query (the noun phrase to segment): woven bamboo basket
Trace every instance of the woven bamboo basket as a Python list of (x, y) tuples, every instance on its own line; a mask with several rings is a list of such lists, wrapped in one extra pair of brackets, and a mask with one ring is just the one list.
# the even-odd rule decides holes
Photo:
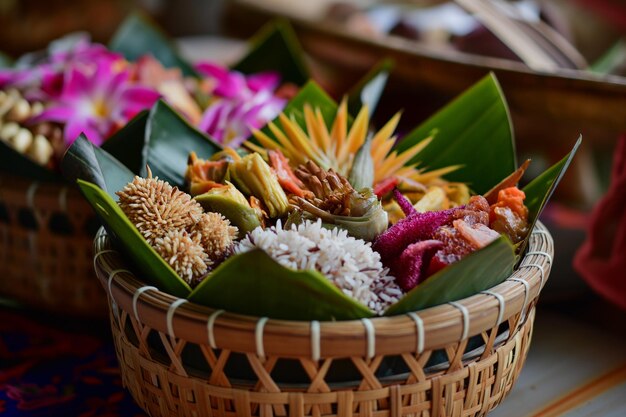
[(107, 309), (105, 296), (97, 281), (93, 279), (93, 260), (92, 243), (97, 224), (93, 210), (76, 189), (61, 183), (41, 183), (5, 173), (0, 173), (0, 296), (5, 297), (42, 310), (85, 317), (105, 317)]
[(94, 241), (96, 256), (94, 263), (99, 278), (108, 293), (113, 336), (125, 386), (140, 406), (152, 416), (320, 416), (422, 416), (483, 416), (498, 405), (511, 389), (520, 372), (530, 345), (536, 301), (551, 269), (553, 244), (550, 234), (540, 223), (532, 233), (528, 251), (516, 271), (506, 281), (490, 290), (459, 301), (400, 316), (338, 322), (309, 322), (277, 320), (239, 315), (203, 307), (169, 295), (147, 285), (129, 271), (120, 254), (113, 250), (106, 233), (101, 230)]

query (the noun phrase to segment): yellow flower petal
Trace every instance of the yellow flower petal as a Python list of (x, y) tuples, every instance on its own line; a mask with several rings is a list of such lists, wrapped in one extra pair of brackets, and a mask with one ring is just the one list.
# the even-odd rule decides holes
[(330, 135), (332, 140), (334, 141), (335, 156), (337, 156), (340, 149), (341, 149), (346, 137), (347, 131), (347, 123), (348, 119), (347, 108), (347, 100), (345, 97), (340, 104), (338, 109), (337, 114), (332, 126)]
[[(372, 140), (372, 149), (375, 151), (381, 147), (389, 144), (389, 140), (392, 136), (396, 128), (402, 113), (398, 112), (376, 133)], [(382, 159), (388, 152), (388, 151), (379, 157)], [(389, 147), (393, 146), (394, 140)]]
[(367, 106), (363, 106), (357, 116), (353, 123), (345, 142), (342, 147), (338, 148), (337, 158), (340, 167), (343, 167), (348, 164), (346, 163), (350, 156), (350, 155), (354, 155), (365, 141), (369, 125), (369, 111)]

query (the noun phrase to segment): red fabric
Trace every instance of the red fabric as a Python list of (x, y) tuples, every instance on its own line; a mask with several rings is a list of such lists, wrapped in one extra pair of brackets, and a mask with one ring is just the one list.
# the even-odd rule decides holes
[(577, 253), (574, 260), (574, 267), (592, 287), (597, 292), (623, 309), (626, 309), (626, 135), (623, 135), (619, 140), (615, 153), (610, 187), (607, 193), (599, 202), (592, 212), (590, 228), (586, 240)]
[(576, 0), (580, 5), (590, 10), (613, 26), (613, 28), (623, 33), (626, 32), (626, 0)]

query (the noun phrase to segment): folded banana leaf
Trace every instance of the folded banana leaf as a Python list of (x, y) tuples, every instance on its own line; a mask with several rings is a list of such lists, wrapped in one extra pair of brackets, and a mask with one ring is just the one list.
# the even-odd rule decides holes
[(124, 57), (130, 61), (134, 61), (147, 53), (151, 54), (166, 67), (175, 67), (180, 68), (183, 74), (187, 76), (200, 76), (193, 67), (184, 59), (181, 56), (173, 42), (148, 16), (142, 13), (136, 12), (129, 15), (117, 30), (111, 39), (108, 46), (112, 50), (121, 53)]
[(96, 213), (103, 223), (115, 244), (136, 269), (141, 277), (149, 277), (149, 282), (163, 291), (178, 297), (187, 297), (191, 290), (187, 283), (181, 278), (176, 273), (163, 258), (158, 255), (124, 214), (112, 197), (95, 184), (78, 179), (78, 186), (85, 197), (93, 207)]
[(103, 144), (102, 148), (107, 151), (135, 173), (139, 175), (146, 175), (146, 165), (151, 169), (154, 175), (174, 185), (180, 186), (183, 184), (189, 153), (193, 151), (201, 158), (206, 159), (223, 148), (207, 135), (193, 127), (185, 118), (160, 99), (149, 111), (141, 113)]
[(248, 74), (267, 71), (276, 71), (280, 74), (283, 81), (291, 82), (299, 86), (303, 85), (310, 77), (310, 72), (305, 62), (302, 49), (290, 25), (286, 21), (277, 20), (267, 24), (255, 35), (250, 39), (250, 48), (247, 54), (232, 67), (232, 69)]
[(467, 183), (477, 194), (483, 194), (517, 168), (514, 140), (508, 108), (497, 80), (494, 74), (489, 74), (423, 123), (404, 137), (398, 146), (398, 150), (402, 151), (429, 137), (432, 132), (436, 132), (431, 143), (410, 162), (419, 162), (421, 166), (435, 169), (453, 165), (462, 166), (445, 177), (451, 180)]
[(219, 267), (190, 294), (189, 300), (204, 305), (244, 314), (269, 317), (288, 320), (347, 320), (372, 317), (372, 312), (365, 306), (344, 294), (320, 273), (316, 271), (297, 271), (284, 267), (276, 262), (262, 250), (254, 250), (230, 258)]
[(87, 200), (91, 205), (115, 244), (132, 263), (142, 277), (149, 277), (151, 283), (164, 291), (180, 297), (185, 297), (190, 293), (190, 288), (154, 250), (143, 237), (122, 211), (116, 202), (117, 198), (115, 193), (121, 189), (134, 178), (134, 174), (112, 156), (102, 149), (93, 145), (84, 135), (80, 135), (68, 150), (62, 162), (62, 169), (65, 176), (70, 182), (77, 182), (80, 189)]

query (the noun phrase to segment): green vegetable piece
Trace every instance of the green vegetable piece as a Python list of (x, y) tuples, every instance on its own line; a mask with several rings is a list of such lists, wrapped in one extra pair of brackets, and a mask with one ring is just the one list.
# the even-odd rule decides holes
[(244, 196), (230, 182), (226, 182), (226, 187), (217, 187), (203, 194), (196, 196), (194, 199), (200, 203), (205, 210), (220, 213), (239, 229), (239, 235), (242, 236), (260, 226), (261, 222), (257, 211), (249, 205)]
[(334, 224), (348, 231), (348, 234), (353, 237), (367, 241), (372, 241), (380, 234), (387, 230), (388, 226), (388, 213), (383, 209), (381, 204), (377, 201), (368, 211), (364, 216), (360, 217), (334, 216)]
[(309, 220), (321, 219), (324, 224), (330, 227), (339, 227), (346, 230), (350, 236), (367, 241), (372, 241), (379, 235), (388, 229), (388, 214), (383, 208), (381, 203), (373, 192), (372, 188), (366, 188), (358, 192), (353, 192), (349, 198), (352, 216), (348, 216), (336, 215), (321, 209), (305, 200), (300, 200), (300, 206), (304, 211), (300, 214), (295, 213), (289, 216), (288, 222), (296, 224), (308, 219)]
[(286, 195), (278, 181), (276, 175), (258, 153), (253, 153), (230, 163), (229, 172), (232, 180), (239, 189), (246, 194), (254, 196), (262, 201), (269, 211), (270, 218), (277, 218), (284, 215), (288, 212), (290, 206)]

